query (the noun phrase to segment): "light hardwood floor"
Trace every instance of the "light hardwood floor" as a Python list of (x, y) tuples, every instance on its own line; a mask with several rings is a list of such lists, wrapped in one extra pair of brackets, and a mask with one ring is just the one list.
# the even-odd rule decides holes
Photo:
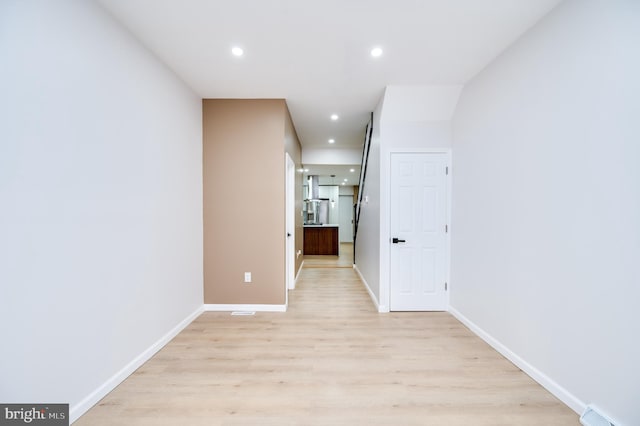
[(447, 313), (377, 313), (356, 273), (350, 268), (328, 266), (340, 258), (306, 260), (295, 290), (290, 292), (290, 305), (287, 313), (258, 313), (254, 316), (232, 316), (227, 313), (204, 313), (148, 362), (75, 423), (79, 425), (472, 425), (579, 425), (578, 416)]
[(335, 268), (353, 268), (353, 244), (349, 243), (340, 243), (339, 252), (339, 256), (323, 255), (314, 255), (310, 256), (308, 255), (304, 257), (304, 268), (320, 268), (324, 267)]

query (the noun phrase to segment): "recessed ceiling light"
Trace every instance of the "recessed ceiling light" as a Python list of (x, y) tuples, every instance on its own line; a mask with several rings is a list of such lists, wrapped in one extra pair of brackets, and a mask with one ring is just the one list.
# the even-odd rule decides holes
[(309, 169), (305, 168), (304, 171), (305, 172), (309, 172)]
[(353, 172), (351, 173), (355, 172), (355, 169), (350, 169), (350, 172)]
[(244, 52), (242, 48), (236, 46), (231, 49), (232, 54), (235, 56), (242, 56)]
[(342, 185), (345, 185), (345, 182), (342, 182)]
[(383, 51), (380, 47), (376, 47), (372, 49), (371, 52), (370, 51), (372, 57), (379, 57), (382, 55)]
[(349, 180), (346, 178), (345, 177), (344, 182), (347, 182)]
[(334, 139), (330, 139), (329, 138), (328, 143), (333, 144), (335, 143), (335, 140)]
[(335, 121), (339, 119), (339, 116), (336, 114), (332, 114), (330, 117), (332, 121)]

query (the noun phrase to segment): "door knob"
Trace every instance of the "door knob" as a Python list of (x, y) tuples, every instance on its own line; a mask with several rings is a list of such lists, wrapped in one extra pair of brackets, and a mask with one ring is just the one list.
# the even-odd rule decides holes
[(291, 233), (287, 233), (287, 237), (291, 237), (293, 235)]
[(405, 240), (396, 238), (395, 236), (393, 239), (392, 237), (392, 242), (395, 244), (399, 243), (403, 243), (407, 241)]

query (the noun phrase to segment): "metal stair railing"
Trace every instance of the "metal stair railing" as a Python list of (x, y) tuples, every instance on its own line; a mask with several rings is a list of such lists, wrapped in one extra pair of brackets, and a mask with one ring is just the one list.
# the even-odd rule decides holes
[(364, 188), (366, 180), (367, 167), (373, 129), (373, 112), (372, 112), (365, 131), (365, 138), (363, 146), (363, 151), (361, 163), (360, 176), (358, 188), (358, 195), (356, 204), (354, 206), (354, 217), (353, 254), (353, 261), (355, 265), (356, 240), (361, 210), (362, 201), (364, 192)]

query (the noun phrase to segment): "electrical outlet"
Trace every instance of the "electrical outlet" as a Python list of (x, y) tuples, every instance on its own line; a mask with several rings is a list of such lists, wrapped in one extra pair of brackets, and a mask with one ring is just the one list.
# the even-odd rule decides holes
[(244, 282), (247, 283), (251, 283), (252, 281), (252, 277), (251, 272), (245, 272), (244, 275)]

